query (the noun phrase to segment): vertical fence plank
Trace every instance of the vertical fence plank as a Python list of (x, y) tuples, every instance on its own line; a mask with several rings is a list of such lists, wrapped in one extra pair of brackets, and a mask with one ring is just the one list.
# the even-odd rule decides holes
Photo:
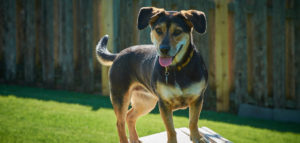
[(165, 8), (165, 0), (152, 0), (152, 5), (155, 7), (161, 8)]
[(295, 55), (295, 81), (295, 93), (297, 100), (297, 109), (300, 109), (300, 55), (299, 57), (300, 53), (300, 2), (299, 0), (295, 0), (295, 4), (294, 13), (296, 14), (295, 23)]
[[(115, 52), (114, 48), (116, 43), (115, 44), (115, 39), (117, 39), (118, 35), (116, 36), (114, 35), (116, 30), (114, 25), (115, 23), (114, 18), (116, 14), (115, 12), (114, 14), (114, 7), (118, 5), (117, 4), (115, 0), (113, 2), (112, 0), (110, 1), (102, 0), (101, 2), (101, 6), (100, 11), (101, 9), (100, 16), (100, 20), (101, 18), (100, 25), (100, 35), (102, 36), (106, 34), (108, 34), (110, 38), (109, 38), (107, 47), (110, 52)], [(101, 93), (104, 95), (109, 95), (109, 84), (108, 72), (109, 68), (105, 66), (102, 66), (101, 69), (102, 74), (101, 75), (101, 89), (102, 89)]]
[(92, 4), (92, 0), (86, 0), (88, 1), (81, 0), (77, 0), (76, 3), (76, 10), (78, 10), (77, 17), (77, 46), (78, 65), (80, 80), (78, 84), (81, 91), (85, 91), (89, 92), (93, 91), (94, 88), (93, 83), (94, 83), (93, 76), (93, 52), (95, 52), (93, 47), (92, 46), (93, 35), (92, 28), (93, 23), (92, 18), (92, 11), (93, 13)]
[(253, 72), (254, 70), (253, 77), (253, 89), (256, 101), (257, 101), (259, 105), (263, 106), (266, 102), (263, 101), (267, 101), (267, 65), (266, 67), (267, 62), (266, 43), (266, 27), (267, 15), (266, 0), (259, 0), (254, 2), (255, 12), (254, 10), (253, 21), (253, 30), (255, 30), (254, 34), (254, 38), (253, 57), (254, 55), (253, 62), (254, 66)]
[(54, 40), (54, 36), (53, 29), (54, 29), (53, 25), (54, 21), (53, 14), (53, 0), (48, 0), (46, 1), (41, 1), (40, 4), (40, 11), (38, 16), (36, 17), (39, 19), (40, 23), (37, 28), (39, 37), (38, 44), (39, 49), (40, 53), (40, 57), (42, 69), (42, 81), (48, 86), (53, 86), (54, 80), (54, 48), (53, 44)]
[(216, 85), (217, 103), (216, 107), (217, 111), (228, 111), (229, 109), (229, 79), (228, 58), (228, 6), (227, 1), (223, 0), (216, 0), (216, 11), (215, 15), (216, 29), (215, 27), (216, 33), (216, 37), (215, 41), (216, 45)]
[[(209, 16), (207, 18), (208, 22), (207, 31), (209, 43), (208, 42), (209, 51), (208, 67), (208, 72), (209, 74), (208, 79), (209, 85), (208, 87), (206, 99), (209, 100), (210, 107), (209, 109), (215, 110), (216, 108), (216, 68), (216, 62), (215, 53), (216, 55), (215, 49), (216, 51), (215, 44), (215, 26), (216, 28), (215, 19), (215, 11), (214, 9), (210, 9), (208, 10), (208, 14)], [(208, 103), (207, 101), (206, 103)], [(209, 106), (208, 104), (207, 106)], [(205, 105), (204, 106), (205, 108)]]
[[(296, 88), (295, 81), (296, 83), (295, 77), (296, 73), (295, 72), (295, 28), (295, 20), (287, 15), (286, 14), (285, 33), (286, 31), (285, 38), (285, 46), (286, 50), (285, 59), (286, 59), (285, 64), (286, 62), (285, 71), (285, 77), (286, 81), (285, 84), (286, 98), (285, 107), (288, 108), (296, 108), (296, 103), (295, 86)], [(295, 1), (293, 0), (288, 0), (290, 1), (286, 1), (286, 7), (285, 5), (286, 11), (292, 11), (295, 7)]]
[(139, 31), (137, 27), (137, 21), (139, 9), (139, 0), (133, 0), (132, 3), (132, 8), (131, 8), (132, 10), (131, 11), (133, 16), (132, 19), (132, 26), (131, 24), (132, 32), (132, 45), (130, 46), (134, 45), (138, 45), (139, 41), (139, 34), (138, 30)]
[(284, 106), (285, 96), (285, 34), (282, 33), (285, 33), (285, 1), (279, 0), (273, 0), (272, 17), (272, 47), (273, 65), (272, 70), (273, 68), (273, 80), (277, 82), (273, 82), (273, 91), (274, 107), (277, 108), (281, 108)]
[(16, 71), (16, 78), (18, 81), (19, 82), (23, 82), (24, 80), (24, 73), (25, 69), (24, 66), (25, 64), (24, 57), (26, 50), (26, 44), (23, 44), (26, 42), (25, 31), (26, 27), (25, 29), (26, 22), (25, 24), (26, 19), (25, 14), (25, 1), (19, 0), (17, 0), (16, 3), (17, 10), (16, 17), (16, 37), (17, 35), (16, 42)]
[(267, 54), (267, 81), (268, 95), (268, 99), (267, 104), (270, 106), (274, 106), (273, 103), (273, 69), (272, 71), (273, 65), (273, 56), (272, 52), (273, 48), (272, 43), (272, 17), (273, 16), (269, 15), (267, 17)]
[(0, 0), (0, 80), (4, 80), (4, 72), (5, 66), (4, 61), (5, 63), (4, 58), (4, 48), (3, 44), (4, 40), (3, 41), (4, 37), (4, 32), (3, 34), (4, 28), (4, 0)]
[[(229, 69), (228, 78), (229, 93), (230, 95), (233, 90), (234, 84), (234, 67), (235, 69), (234, 60), (234, 47), (235, 49), (234, 40), (235, 35), (234, 28), (234, 24), (235, 26), (234, 19), (234, 11), (233, 0), (228, 0), (228, 9), (233, 9), (228, 11), (228, 71)], [(234, 100), (230, 99), (231, 100), (229, 101), (234, 103)], [(229, 104), (231, 104), (230, 102)]]
[[(100, 23), (102, 20), (100, 19), (101, 9), (101, 0), (93, 0), (93, 43), (92, 47), (95, 48), (99, 41), (101, 37), (100, 32), (101, 27)], [(96, 57), (96, 52), (93, 52), (93, 56), (94, 70), (94, 79), (95, 92), (99, 93), (101, 90), (101, 65), (98, 61)]]
[(255, 104), (256, 103), (254, 99), (253, 82), (254, 81), (253, 79), (254, 73), (253, 68), (254, 70), (253, 59), (254, 58), (253, 55), (254, 37), (253, 32), (254, 34), (253, 25), (253, 16), (252, 14), (248, 14), (247, 19), (247, 80), (248, 88), (247, 86), (249, 98), (248, 100), (248, 104), (249, 103)]
[(120, 43), (120, 29), (119, 25), (120, 21), (120, 17), (121, 13), (120, 12), (121, 3), (120, 1), (122, 0), (113, 0), (112, 3), (113, 4), (112, 7), (112, 21), (113, 27), (112, 32), (113, 30), (113, 35), (114, 35), (111, 40), (112, 40), (113, 44), (114, 42), (112, 52), (118, 52), (119, 47), (121, 46)]
[(35, 10), (35, 1), (33, 0), (23, 0), (24, 12), (25, 19), (24, 24), (24, 41), (19, 41), (22, 48), (24, 48), (24, 77), (26, 82), (31, 82), (31, 84), (34, 80), (35, 73), (34, 71), (35, 51)]
[(73, 56), (73, 1), (71, 0), (59, 0), (61, 1), (57, 1), (58, 5), (58, 12), (59, 10), (58, 17), (58, 35), (59, 37), (58, 44), (59, 51), (58, 55), (59, 61), (59, 65), (61, 69), (61, 83), (59, 84), (63, 85), (63, 87), (67, 89), (71, 89), (73, 87), (74, 77), (74, 72), (73, 61), (74, 63)]
[(165, 7), (164, 5), (165, 10), (170, 11), (174, 9), (172, 9), (172, 5), (174, 1), (175, 0), (164, 0)]
[[(209, 52), (208, 39), (209, 33), (200, 34), (195, 31), (193, 32), (194, 38), (194, 42), (197, 48), (201, 54), (208, 69), (209, 63)], [(191, 7), (192, 9), (196, 9), (204, 12), (206, 16), (206, 20), (207, 20), (209, 16), (208, 13), (208, 2), (204, 0), (194, 0), (190, 2), (192, 3)], [(209, 26), (207, 22), (207, 28), (210, 28), (210, 24)], [(182, 7), (182, 9), (187, 9), (184, 7)]]
[(1, 23), (1, 27), (3, 27), (3, 28), (2, 34), (6, 36), (3, 36), (3, 48), (4, 52), (5, 68), (5, 79), (8, 80), (15, 80), (16, 78), (16, 2), (15, 0), (12, 0), (8, 1), (2, 2), (3, 5), (1, 6), (3, 9), (3, 23)]
[(60, 24), (59, 17), (60, 12), (59, 7), (59, 1), (61, 0), (53, 0), (53, 29), (54, 27), (53, 33), (54, 37), (53, 41), (54, 53), (54, 68), (55, 74), (54, 72), (55, 78), (55, 83), (54, 85), (59, 88), (60, 87), (59, 85), (61, 81), (61, 67), (60, 69), (61, 59), (59, 53), (61, 53), (61, 49), (59, 47), (59, 39), (61, 38), (59, 34), (59, 22)]
[(234, 19), (235, 38), (234, 41), (235, 45), (234, 54), (235, 76), (234, 74), (235, 80), (235, 100), (235, 104), (238, 105), (243, 102), (247, 101), (248, 96), (247, 87), (247, 64), (244, 63), (247, 63), (247, 33), (246, 20), (247, 16), (245, 10), (245, 4), (246, 4), (244, 0), (235, 0), (234, 3), (235, 14)]
[[(151, 29), (149, 26), (145, 28), (146, 29), (140, 30), (138, 31), (139, 35), (139, 44), (149, 44), (153, 43), (151, 42), (150, 33)], [(151, 0), (140, 0), (139, 3), (139, 8), (143, 7), (147, 7), (151, 6)]]
[[(287, 96), (282, 95), (284, 99), (280, 102), (282, 107), (293, 108), (295, 108), (296, 103), (294, 99), (295, 99), (295, 65), (294, 67), (295, 61), (295, 37), (294, 32), (295, 28), (293, 20), (289, 19), (287, 19), (285, 24), (286, 26), (284, 38), (285, 38), (285, 62), (285, 82), (283, 85), (285, 89), (286, 92), (284, 94)], [(284, 102), (285, 100), (285, 104)]]
[[(120, 22), (118, 23), (120, 30), (120, 39), (119, 44), (120, 42), (120, 47), (118, 47), (118, 51), (122, 51), (121, 50), (133, 45), (135, 43), (134, 40), (133, 36), (134, 30), (133, 30), (136, 20), (133, 15), (135, 14), (133, 9), (132, 8), (133, 4), (133, 0), (127, 0), (125, 1), (121, 0), (120, 3)], [(130, 34), (130, 35), (127, 34), (131, 33)], [(129, 16), (130, 15), (132, 16)]]

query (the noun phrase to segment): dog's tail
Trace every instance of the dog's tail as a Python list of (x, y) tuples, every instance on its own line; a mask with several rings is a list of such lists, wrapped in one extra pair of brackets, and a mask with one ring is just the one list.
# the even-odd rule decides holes
[(98, 60), (102, 65), (107, 66), (111, 66), (114, 60), (117, 56), (117, 54), (110, 53), (107, 49), (108, 37), (109, 39), (108, 35), (105, 35), (105, 36), (101, 38), (101, 39), (97, 45), (96, 48), (96, 55)]

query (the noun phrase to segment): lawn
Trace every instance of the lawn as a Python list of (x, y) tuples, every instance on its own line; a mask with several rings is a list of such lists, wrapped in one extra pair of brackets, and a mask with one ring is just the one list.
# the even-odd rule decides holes
[[(106, 143), (118, 143), (118, 138), (115, 123), (116, 121), (109, 98), (98, 95), (94, 95), (71, 92), (50, 90), (36, 88), (7, 85), (0, 85), (0, 143), (25, 142), (31, 142), (36, 143), (43, 142), (56, 143), (54, 142), (65, 143), (85, 143), (89, 142)], [(266, 143), (283, 142), (300, 142), (300, 124), (290, 123), (285, 123), (245, 118), (226, 113), (218, 113), (210, 111), (202, 111), (199, 123), (199, 127), (206, 126), (212, 129), (233, 142), (243, 142), (247, 143), (256, 142)], [(149, 114), (139, 119), (137, 123), (137, 129), (140, 136), (143, 136), (159, 132), (164, 131), (164, 127), (157, 108)], [(176, 128), (188, 126), (188, 114), (187, 110), (174, 111), (174, 123)]]

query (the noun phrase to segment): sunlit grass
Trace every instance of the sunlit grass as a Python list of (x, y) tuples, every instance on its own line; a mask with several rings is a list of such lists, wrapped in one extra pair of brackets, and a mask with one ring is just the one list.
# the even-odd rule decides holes
[[(115, 116), (108, 97), (104, 97), (97, 95), (82, 94), (72, 92), (48, 90), (36, 88), (32, 88), (17, 86), (0, 85), (0, 143), (25, 142), (30, 142), (69, 143), (80, 142), (84, 143), (89, 142), (114, 143), (118, 142), (117, 131), (115, 125)], [(225, 113), (218, 113), (210, 111), (203, 111), (199, 121), (199, 126), (207, 126), (233, 142), (265, 142), (300, 142), (300, 125), (293, 123), (283, 123), (271, 121), (257, 120), (238, 117), (234, 115)], [(137, 123), (137, 129), (140, 136), (143, 136), (164, 131), (164, 125), (156, 108), (152, 113), (140, 118)], [(188, 127), (188, 122), (187, 111), (175, 111), (174, 123), (176, 128), (181, 127)]]

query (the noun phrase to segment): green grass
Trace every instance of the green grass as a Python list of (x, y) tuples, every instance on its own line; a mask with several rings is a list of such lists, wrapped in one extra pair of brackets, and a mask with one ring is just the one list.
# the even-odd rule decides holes
[[(23, 142), (31, 142), (36, 143), (41, 142), (58, 143), (80, 143), (93, 142), (114, 143), (118, 142), (118, 138), (115, 123), (116, 120), (109, 98), (97, 95), (93, 95), (62, 91), (47, 90), (45, 89), (6, 85), (0, 85), (0, 143)], [(218, 113), (210, 111), (202, 111), (199, 123), (199, 127), (206, 126), (212, 129), (233, 142), (246, 142), (244, 143), (257, 142), (269, 143), (278, 142), (287, 142), (291, 143), (300, 141), (300, 124), (290, 123), (285, 123), (245, 118), (238, 117), (234, 115), (226, 113)], [(157, 108), (152, 113), (140, 118), (137, 123), (137, 129), (140, 136), (143, 136), (159, 132), (164, 131), (164, 127)], [(187, 110), (174, 111), (174, 123), (176, 128), (188, 126), (188, 114)]]

